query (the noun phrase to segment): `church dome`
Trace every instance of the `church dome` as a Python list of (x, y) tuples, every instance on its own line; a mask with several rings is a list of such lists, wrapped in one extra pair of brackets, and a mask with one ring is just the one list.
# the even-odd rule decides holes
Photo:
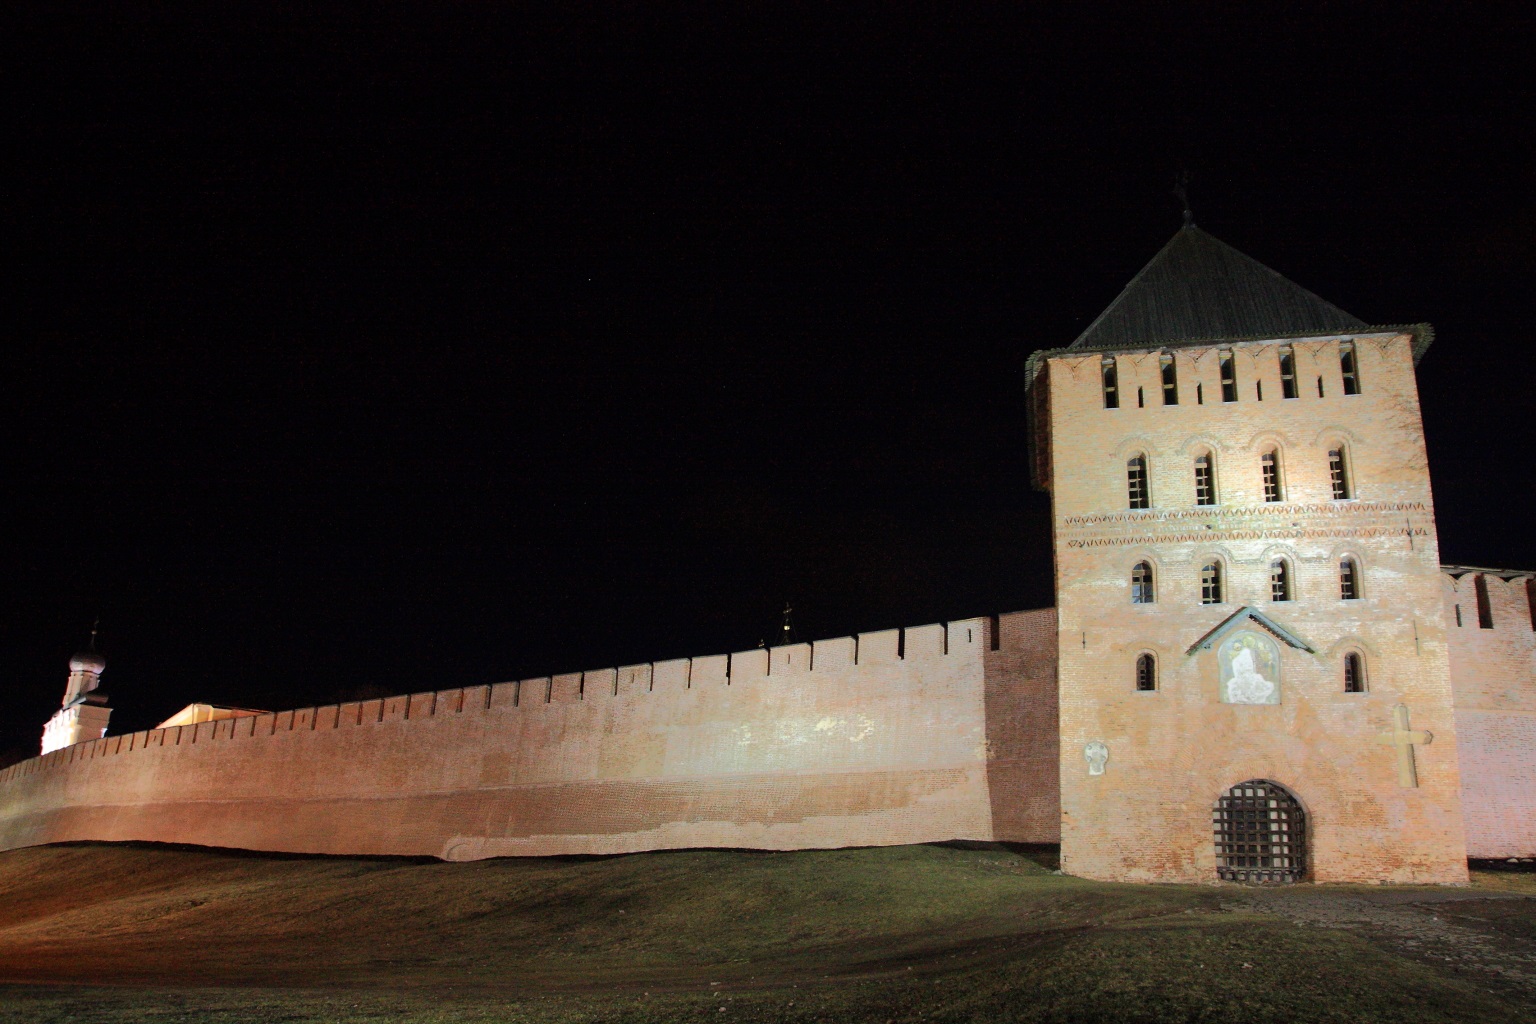
[(106, 667), (106, 663), (103, 657), (99, 653), (92, 651), (75, 653), (70, 659), (69, 666), (71, 672), (88, 672), (99, 675)]

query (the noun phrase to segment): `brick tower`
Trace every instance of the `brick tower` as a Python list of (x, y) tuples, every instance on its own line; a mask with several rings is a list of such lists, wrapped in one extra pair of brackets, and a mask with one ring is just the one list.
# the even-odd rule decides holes
[(1114, 880), (1466, 882), (1466, 857), (1437, 538), (1414, 370), (1433, 336), (1428, 325), (1371, 327), (1187, 222), (1073, 345), (1031, 356), (1029, 374), (1036, 484), (1052, 493), (1060, 659), (1062, 866), (1071, 874)]

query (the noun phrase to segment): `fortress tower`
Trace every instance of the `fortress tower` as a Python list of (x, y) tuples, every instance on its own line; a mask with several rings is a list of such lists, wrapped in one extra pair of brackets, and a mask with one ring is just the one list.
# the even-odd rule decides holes
[(111, 711), (106, 705), (107, 695), (98, 689), (106, 663), (101, 655), (92, 650), (75, 654), (69, 661), (70, 672), (61, 709), (45, 724), (41, 748), (42, 754), (105, 736)]
[(1187, 222), (1090, 327), (1067, 349), (1036, 353), (1029, 363), (1037, 484), (1051, 492), (1058, 608), (1063, 870), (1086, 877), (1133, 880), (1465, 882), (1466, 870), (1456, 738), (1433, 507), (1414, 368), (1432, 338), (1429, 326), (1370, 327)]

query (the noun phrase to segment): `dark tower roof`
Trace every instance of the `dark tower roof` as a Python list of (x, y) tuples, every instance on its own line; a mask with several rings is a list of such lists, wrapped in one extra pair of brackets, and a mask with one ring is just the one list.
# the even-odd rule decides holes
[(1141, 347), (1197, 340), (1295, 336), (1310, 332), (1324, 334), (1364, 330), (1368, 325), (1188, 222), (1163, 247), (1092, 324), (1068, 347), (1072, 349), (1108, 349)]

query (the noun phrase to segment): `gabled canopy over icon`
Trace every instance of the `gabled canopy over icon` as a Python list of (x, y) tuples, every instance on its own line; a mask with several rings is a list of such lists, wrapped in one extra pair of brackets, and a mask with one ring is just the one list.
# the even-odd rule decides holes
[(1251, 620), (1290, 646), (1308, 653), (1317, 653), (1313, 647), (1290, 630), (1280, 625), (1259, 610), (1249, 606), (1243, 606), (1229, 616), (1198, 640), (1185, 652), (1188, 656), (1203, 650), (1208, 650), (1225, 635)]

